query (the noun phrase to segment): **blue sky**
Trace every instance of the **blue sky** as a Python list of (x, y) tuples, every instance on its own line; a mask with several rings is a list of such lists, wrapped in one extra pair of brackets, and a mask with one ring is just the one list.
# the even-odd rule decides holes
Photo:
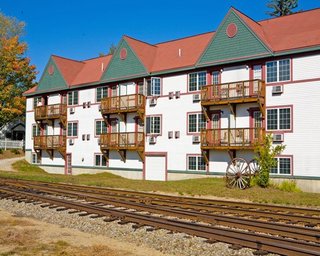
[[(0, 0), (0, 11), (8, 16), (13, 16), (26, 23), (26, 33), (23, 39), (29, 46), (27, 54), (31, 59), (32, 64), (35, 64), (39, 73), (38, 80), (51, 54), (62, 56), (73, 59), (82, 60), (96, 57), (101, 53), (107, 53), (111, 43), (117, 45), (123, 34), (151, 43), (156, 43), (216, 30), (231, 5), (255, 20), (260, 20), (268, 18), (266, 4), (269, 0), (227, 0), (181, 1), (170, 0), (156, 1), (148, 1), (144, 0), (130, 1), (125, 0), (119, 1), (91, 0), (92, 1), (72, 0)], [(320, 0), (300, 0), (298, 10), (307, 10), (320, 7)]]

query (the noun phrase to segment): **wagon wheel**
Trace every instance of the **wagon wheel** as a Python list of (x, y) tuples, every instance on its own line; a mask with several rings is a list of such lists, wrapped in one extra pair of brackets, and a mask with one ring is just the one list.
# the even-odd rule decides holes
[(254, 159), (250, 161), (248, 165), (249, 165), (249, 167), (251, 175), (256, 176), (259, 174), (260, 170), (260, 165), (259, 167), (258, 163), (256, 159)]
[(234, 158), (229, 164), (227, 168), (226, 174), (226, 178), (227, 186), (230, 187), (237, 187), (241, 189), (243, 189), (247, 188), (250, 184), (250, 175), (251, 177), (250, 170), (248, 164), (246, 160), (241, 158)]

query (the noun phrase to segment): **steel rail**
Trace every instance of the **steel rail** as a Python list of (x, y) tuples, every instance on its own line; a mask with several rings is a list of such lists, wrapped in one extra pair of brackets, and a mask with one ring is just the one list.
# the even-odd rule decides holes
[[(247, 215), (254, 216), (260, 218), (267, 218), (272, 221), (281, 220), (289, 222), (303, 223), (307, 223), (307, 225), (315, 226), (320, 224), (320, 217), (316, 216), (304, 215), (297, 215), (290, 213), (277, 212), (261, 210), (260, 208), (254, 209), (247, 208), (243, 209), (242, 204), (238, 202), (237, 208), (235, 205), (229, 207), (225, 206), (224, 207), (214, 204), (210, 205), (199, 203), (201, 204), (196, 203), (198, 199), (193, 202), (195, 203), (182, 200), (181, 202), (177, 201), (178, 197), (165, 196), (165, 199), (163, 200), (157, 196), (153, 197), (152, 198), (153, 194), (148, 194), (150, 198), (131, 197), (127, 195), (129, 194), (124, 195), (120, 194), (113, 194), (110, 192), (104, 193), (99, 189), (101, 188), (89, 187), (84, 186), (85, 190), (82, 186), (64, 185), (66, 184), (51, 183), (25, 182), (9, 182), (5, 183), (17, 186), (22, 186), (31, 187), (31, 183), (33, 186), (48, 187), (52, 187), (56, 188), (58, 187), (79, 192), (87, 192), (94, 193), (98, 195), (108, 195), (113, 198), (117, 197), (122, 200), (140, 202), (142, 201), (146, 204), (171, 207), (176, 207), (186, 209), (200, 210), (204, 211), (226, 213), (230, 213), (240, 215)], [(174, 200), (168, 200), (168, 198), (172, 199)], [(116, 190), (117, 192), (120, 190)], [(20, 184), (23, 183), (24, 185)]]
[(124, 207), (128, 209), (133, 209), (143, 211), (147, 211), (152, 213), (168, 215), (175, 217), (210, 223), (213, 224), (248, 230), (256, 232), (260, 232), (303, 240), (314, 242), (320, 242), (320, 230), (298, 226), (267, 222), (230, 216), (226, 216), (195, 211), (193, 211), (182, 209), (174, 209), (162, 206), (145, 204), (140, 202), (135, 202), (125, 201), (121, 199), (116, 199), (113, 197), (109, 197), (105, 195), (89, 194), (89, 192), (76, 192), (64, 190), (57, 188), (51, 188), (34, 185), (32, 185), (27, 188), (35, 189), (35, 192), (43, 192), (61, 196), (66, 196), (97, 203), (110, 204), (119, 207)]
[(209, 226), (201, 224), (197, 224), (178, 220), (173, 220), (152, 216), (145, 216), (140, 214), (112, 209), (108, 209), (96, 206), (88, 205), (77, 202), (72, 202), (60, 199), (47, 197), (42, 195), (5, 188), (0, 188), (0, 193), (6, 194), (6, 197), (13, 198), (17, 197), (31, 200), (40, 201), (44, 203), (51, 204), (71, 209), (82, 211), (100, 216), (106, 216), (119, 219), (127, 223), (137, 223), (140, 225), (170, 230), (176, 232), (180, 232), (205, 238), (211, 241), (216, 241), (243, 246), (250, 248), (284, 255), (299, 256), (308, 256), (312, 255), (316, 256), (320, 256), (320, 245), (318, 244), (277, 237), (275, 237), (259, 234), (253, 234), (249, 232), (245, 232), (241, 231)]
[(263, 211), (268, 211), (272, 210), (272, 213), (279, 211), (280, 212), (294, 213), (306, 215), (311, 216), (315, 215), (320, 217), (320, 209), (315, 209), (303, 207), (293, 207), (268, 204), (241, 202), (225, 200), (210, 199), (196, 198), (176, 196), (153, 193), (133, 191), (127, 190), (107, 188), (79, 185), (59, 183), (55, 183), (36, 181), (20, 180), (16, 179), (4, 178), (0, 178), (0, 180), (10, 180), (19, 183), (31, 183), (40, 184), (48, 186), (62, 186), (71, 189), (79, 189), (96, 191), (98, 193), (109, 193), (123, 195), (127, 195), (130, 197), (149, 198), (153, 198), (165, 200), (166, 199), (171, 202), (178, 202), (182, 203), (186, 202), (191, 203), (202, 204), (208, 206), (212, 205), (216, 205), (224, 207), (228, 207), (233, 206), (238, 208), (251, 209), (259, 209)]

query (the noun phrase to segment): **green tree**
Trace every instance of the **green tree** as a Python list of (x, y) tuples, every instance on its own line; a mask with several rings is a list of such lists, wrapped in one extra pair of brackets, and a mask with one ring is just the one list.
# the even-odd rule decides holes
[(276, 17), (288, 15), (293, 13), (293, 9), (295, 9), (298, 5), (298, 0), (271, 0), (267, 3), (267, 7), (272, 9), (272, 11), (266, 13), (270, 15), (270, 16), (274, 16)]
[(117, 46), (112, 43), (110, 47), (109, 46), (109, 50), (108, 54), (114, 54), (115, 50), (116, 52)]
[(36, 85), (34, 81), (36, 76), (35, 66), (30, 64), (30, 59), (25, 56), (25, 53), (27, 49), (27, 44), (23, 42), (20, 42), (19, 38), (24, 30), (24, 23), (20, 22), (13, 18), (7, 17), (0, 12), (0, 127), (15, 118), (24, 114), (25, 110), (25, 99), (22, 95), (23, 92)]
[(260, 170), (256, 178), (256, 182), (258, 186), (264, 187), (268, 187), (269, 183), (269, 173), (271, 168), (276, 166), (277, 162), (275, 158), (278, 155), (285, 149), (285, 145), (279, 145), (273, 146), (272, 141), (273, 143), (273, 139), (271, 134), (267, 134), (263, 139), (263, 144), (257, 144), (255, 148), (255, 152), (257, 155), (256, 159), (258, 164), (260, 168)]

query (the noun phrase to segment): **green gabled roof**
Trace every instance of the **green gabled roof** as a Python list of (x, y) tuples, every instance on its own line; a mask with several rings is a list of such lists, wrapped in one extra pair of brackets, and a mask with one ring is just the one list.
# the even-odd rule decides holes
[(40, 80), (36, 91), (50, 91), (55, 90), (66, 89), (69, 87), (68, 86), (65, 80), (62, 75), (61, 71), (59, 70), (57, 65), (52, 57), (50, 57), (49, 62), (48, 62), (42, 75)]
[[(268, 47), (258, 36), (246, 23), (236, 12), (232, 7), (229, 11), (224, 19), (220, 25), (216, 33), (209, 44), (196, 65), (199, 66), (203, 66), (221, 64), (239, 61), (249, 59), (259, 58), (268, 56), (272, 56), (272, 51)], [(227, 32), (228, 25), (234, 23), (237, 27), (237, 34), (233, 37), (228, 37)]]
[[(137, 55), (124, 38), (122, 38), (110, 62), (101, 78), (101, 82), (107, 82), (119, 80), (123, 80), (129, 78), (143, 76), (148, 75), (148, 72), (142, 62), (137, 56)], [(120, 54), (123, 49), (125, 49), (127, 53), (126, 58), (121, 59)]]

